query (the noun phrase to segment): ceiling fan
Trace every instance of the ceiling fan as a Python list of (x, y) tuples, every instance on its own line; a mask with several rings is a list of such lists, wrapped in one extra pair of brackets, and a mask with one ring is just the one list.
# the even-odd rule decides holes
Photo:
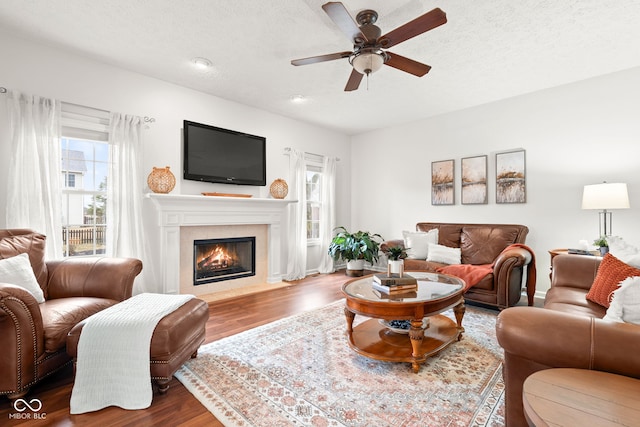
[(420, 77), (429, 72), (430, 66), (384, 50), (446, 23), (446, 14), (438, 7), (382, 36), (380, 28), (375, 25), (379, 14), (373, 10), (364, 10), (358, 13), (355, 21), (341, 2), (328, 2), (321, 7), (331, 19), (352, 42), (354, 46), (353, 51), (347, 51), (292, 60), (291, 64), (296, 66), (347, 58), (353, 68), (344, 91), (352, 91), (358, 89), (363, 76), (368, 75), (380, 69), (383, 64)]

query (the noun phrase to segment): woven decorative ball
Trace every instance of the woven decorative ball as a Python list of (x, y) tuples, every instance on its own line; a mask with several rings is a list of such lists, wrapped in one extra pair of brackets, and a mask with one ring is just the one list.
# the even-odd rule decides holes
[(274, 198), (279, 199), (284, 199), (288, 193), (288, 186), (285, 180), (281, 179), (277, 179), (273, 181), (270, 187), (270, 193)]
[(175, 186), (176, 180), (174, 174), (170, 171), (170, 167), (166, 166), (165, 168), (159, 168), (153, 167), (152, 171), (147, 178), (147, 182), (150, 189), (155, 193), (169, 193)]

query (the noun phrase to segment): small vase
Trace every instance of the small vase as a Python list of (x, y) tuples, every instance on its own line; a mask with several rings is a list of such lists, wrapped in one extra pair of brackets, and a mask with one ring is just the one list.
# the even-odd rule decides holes
[(159, 168), (153, 167), (152, 171), (147, 178), (147, 182), (150, 189), (155, 193), (161, 193), (166, 194), (173, 190), (175, 186), (176, 180), (174, 174), (170, 171), (170, 167), (166, 166), (165, 168)]
[(404, 262), (403, 258), (398, 260), (388, 260), (388, 264), (387, 275), (391, 277), (391, 274), (397, 274), (401, 277), (403, 277), (404, 271)]

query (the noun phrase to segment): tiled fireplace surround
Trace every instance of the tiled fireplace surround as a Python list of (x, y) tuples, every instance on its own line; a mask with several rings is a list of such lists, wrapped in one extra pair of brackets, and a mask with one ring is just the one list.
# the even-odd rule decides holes
[[(292, 200), (184, 195), (148, 194), (157, 212), (157, 222), (160, 242), (158, 266), (162, 292), (170, 294), (193, 294), (199, 296), (218, 293), (263, 284), (273, 284), (281, 282), (286, 264), (284, 258), (286, 207)], [(193, 286), (193, 240), (256, 236), (256, 275), (253, 276)]]

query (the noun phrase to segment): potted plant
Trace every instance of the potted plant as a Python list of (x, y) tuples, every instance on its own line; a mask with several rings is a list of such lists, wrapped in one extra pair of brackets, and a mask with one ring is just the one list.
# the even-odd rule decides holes
[(404, 260), (407, 256), (406, 248), (399, 246), (392, 246), (386, 248), (385, 253), (388, 259), (388, 275), (395, 273), (402, 276), (404, 272)]
[(345, 227), (341, 226), (335, 229), (337, 233), (332, 240), (329, 246), (328, 253), (335, 261), (342, 260), (347, 261), (347, 267), (346, 274), (349, 276), (362, 276), (363, 274), (365, 261), (371, 264), (378, 261), (378, 257), (380, 250), (380, 244), (383, 239), (379, 234), (373, 234), (367, 231), (358, 231), (354, 233), (349, 232)]
[(601, 237), (597, 239), (592, 243), (596, 246), (600, 248), (599, 249), (601, 256), (604, 256), (609, 250), (608, 244), (605, 236), (601, 236)]

